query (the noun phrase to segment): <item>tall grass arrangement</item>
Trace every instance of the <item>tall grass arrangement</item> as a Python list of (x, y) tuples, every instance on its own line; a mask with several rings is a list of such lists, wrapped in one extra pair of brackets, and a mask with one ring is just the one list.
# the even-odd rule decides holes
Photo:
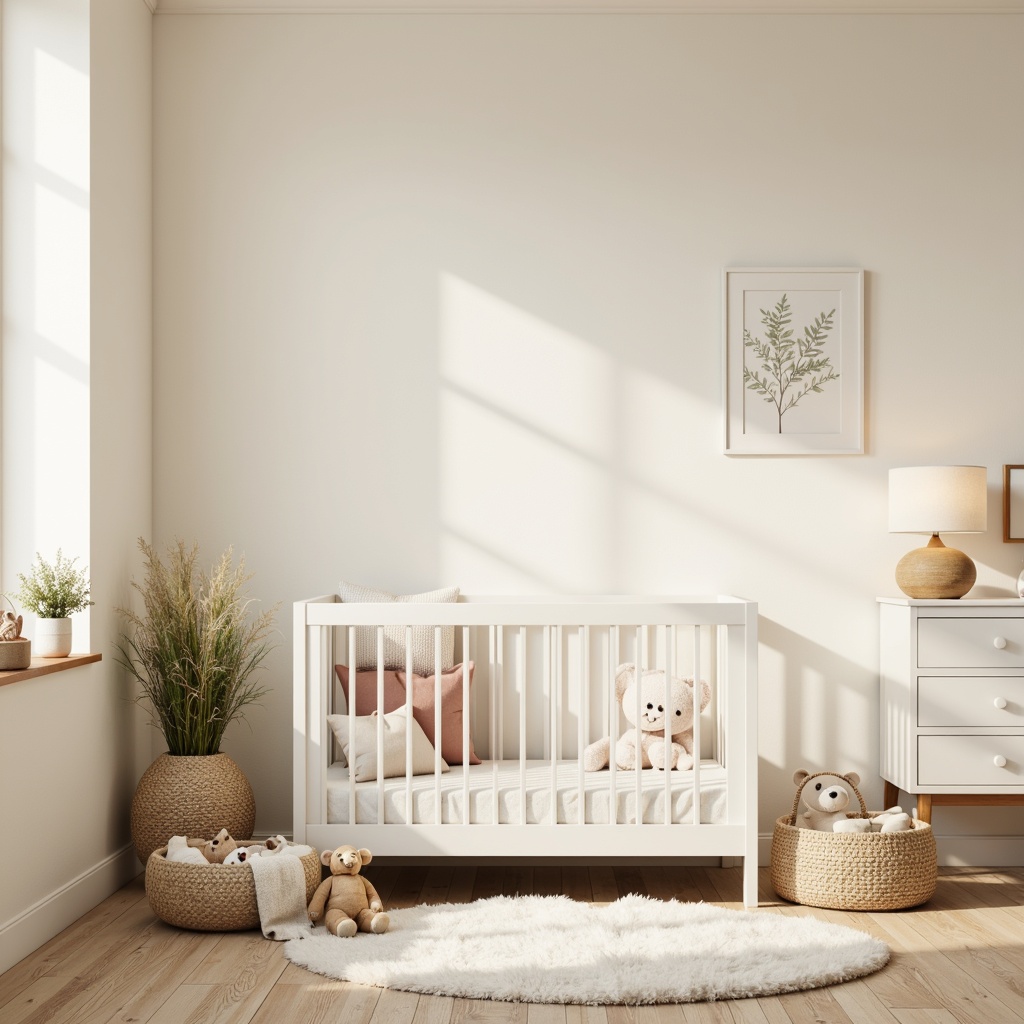
[(234, 718), (244, 718), (246, 706), (257, 702), (267, 692), (250, 678), (273, 647), (269, 641), (275, 609), (250, 616), (252, 600), (245, 595), (246, 585), (252, 577), (244, 572), (244, 558), (233, 566), (230, 547), (207, 573), (197, 567), (198, 545), (187, 546), (180, 540), (168, 547), (165, 562), (142, 537), (138, 545), (145, 558), (144, 582), (131, 581), (142, 600), (143, 612), (120, 608), (128, 627), (118, 645), (119, 661), (142, 686), (139, 701), (148, 701), (150, 714), (166, 738), (169, 754), (196, 756), (218, 753), (225, 728)]

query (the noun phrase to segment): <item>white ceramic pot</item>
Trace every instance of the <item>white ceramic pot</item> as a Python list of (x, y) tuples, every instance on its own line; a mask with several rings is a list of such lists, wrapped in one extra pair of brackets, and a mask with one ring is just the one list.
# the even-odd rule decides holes
[(55, 619), (37, 618), (33, 643), (34, 649), (33, 653), (36, 657), (47, 658), (67, 657), (71, 653), (72, 645), (72, 621), (69, 617)]

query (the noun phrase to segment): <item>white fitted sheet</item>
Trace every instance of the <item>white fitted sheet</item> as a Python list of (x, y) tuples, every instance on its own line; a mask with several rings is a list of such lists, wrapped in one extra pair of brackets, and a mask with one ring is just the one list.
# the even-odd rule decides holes
[[(519, 824), (521, 819), (520, 761), (498, 761), (467, 767), (455, 765), (440, 777), (441, 823), (462, 824), (465, 820), (464, 776), (468, 771), (470, 824), (493, 824), (496, 794), (500, 823)], [(552, 788), (551, 762), (542, 760), (526, 761), (526, 824), (551, 824)], [(706, 759), (700, 768), (700, 822), (718, 824), (726, 821), (727, 800), (724, 767)], [(558, 824), (579, 824), (579, 763), (575, 760), (556, 761), (555, 794)], [(608, 824), (612, 795), (609, 788), (610, 772), (606, 770), (584, 774), (585, 823)], [(350, 790), (347, 766), (335, 761), (327, 770), (327, 823), (348, 824)], [(655, 769), (641, 771), (642, 821), (653, 824), (665, 823), (665, 774)], [(672, 821), (678, 823), (693, 822), (693, 772), (669, 772)], [(436, 793), (434, 775), (412, 777), (413, 823), (430, 824), (435, 823)], [(616, 771), (617, 823), (636, 823), (636, 784), (634, 771)], [(406, 780), (404, 776), (384, 780), (385, 823), (408, 823), (406, 808)], [(378, 782), (370, 781), (355, 784), (357, 824), (378, 824)]]

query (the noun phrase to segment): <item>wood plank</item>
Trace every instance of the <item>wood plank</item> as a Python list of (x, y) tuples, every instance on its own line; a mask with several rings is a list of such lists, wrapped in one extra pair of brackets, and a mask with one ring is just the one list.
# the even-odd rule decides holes
[(533, 878), (534, 868), (526, 866), (516, 866), (505, 869), (505, 876), (502, 890), (504, 895), (508, 896), (529, 895), (533, 893)]
[(0, 976), (0, 1008), (4, 1007), (13, 997), (43, 976), (49, 974), (72, 953), (88, 947), (98, 934), (142, 901), (147, 903), (141, 875), (117, 891), (24, 959)]
[[(894, 952), (886, 969), (844, 985), (773, 997), (683, 1005), (595, 1007), (503, 1003), (387, 991), (324, 978), (286, 962), (280, 944), (266, 942), (257, 931), (222, 935), (186, 932), (168, 927), (153, 916), (137, 878), (0, 978), (0, 1019), (15, 1024), (265, 1024), (282, 1020), (353, 1024), (651, 1024), (802, 1024), (820, 1021), (880, 1024), (1008, 1024), (1024, 1020), (1024, 871), (1012, 870), (943, 870), (934, 899), (921, 910), (865, 915), (768, 901), (758, 913), (808, 917), (845, 924), (882, 938)], [(595, 866), (384, 868), (375, 874), (375, 884), (390, 886), (400, 903), (427, 898), (457, 900), (526, 888), (536, 892), (560, 891), (605, 903), (633, 884), (629, 867)], [(739, 897), (740, 873), (736, 868), (643, 867), (637, 870), (645, 891), (663, 898), (681, 894), (724, 905)], [(770, 887), (766, 870), (758, 876), (762, 897)]]
[(423, 887), (420, 894), (419, 903), (424, 904), (442, 904), (448, 902), (448, 895), (453, 875), (453, 869), (449, 867), (430, 867), (427, 872)]
[(565, 1006), (560, 1004), (556, 1005), (532, 1003), (527, 1005), (527, 1024), (566, 1024), (566, 1015)]
[(590, 867), (590, 879), (593, 898), (593, 902), (601, 904), (613, 902), (619, 898), (619, 893), (613, 869), (605, 866)]
[(578, 865), (562, 867), (562, 891), (568, 898), (581, 902), (593, 902), (593, 897), (589, 869)]
[(526, 1024), (528, 1004), (466, 999), (455, 999), (449, 1024), (501, 1024)]
[(89, 664), (98, 662), (103, 658), (101, 654), (73, 654), (66, 657), (60, 658), (32, 658), (28, 669), (21, 669), (0, 671), (0, 686), (21, 682), (47, 675), (65, 671)]
[(471, 901), (475, 882), (476, 870), (473, 866), (461, 866), (454, 872), (447, 898), (448, 902), (455, 903), (467, 903)]
[(544, 896), (562, 895), (562, 869), (558, 866), (545, 866), (537, 866), (534, 870), (534, 894)]
[(632, 894), (647, 895), (647, 890), (643, 879), (641, 870), (638, 866), (631, 864), (616, 865), (613, 869), (613, 873), (619, 897), (623, 897)]
[(386, 905), (390, 909), (408, 908), (417, 905), (427, 876), (427, 869), (416, 867), (403, 867), (401, 871)]
[(453, 997), (431, 996), (424, 995), (419, 998), (412, 1024), (450, 1024), (455, 1001)]

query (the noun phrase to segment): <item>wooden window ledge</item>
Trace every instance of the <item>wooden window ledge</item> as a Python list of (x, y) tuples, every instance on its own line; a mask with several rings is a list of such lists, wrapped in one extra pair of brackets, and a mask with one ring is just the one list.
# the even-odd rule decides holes
[(50, 674), (64, 671), (88, 664), (101, 661), (102, 654), (72, 654), (66, 657), (56, 658), (32, 658), (29, 668), (6, 671), (0, 671), (0, 686), (31, 679)]

